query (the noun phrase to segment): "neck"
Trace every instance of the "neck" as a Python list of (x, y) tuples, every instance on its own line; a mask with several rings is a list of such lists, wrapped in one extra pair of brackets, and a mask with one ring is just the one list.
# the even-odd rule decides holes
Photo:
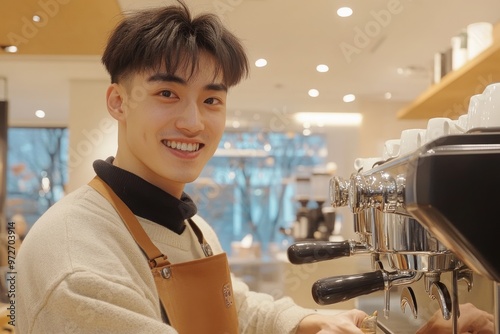
[(138, 176), (150, 183), (154, 185), (173, 196), (180, 199), (183, 193), (184, 188), (185, 184), (165, 179), (160, 176), (143, 164), (139, 163), (135, 158), (127, 159), (127, 157), (118, 150), (118, 151), (112, 164)]

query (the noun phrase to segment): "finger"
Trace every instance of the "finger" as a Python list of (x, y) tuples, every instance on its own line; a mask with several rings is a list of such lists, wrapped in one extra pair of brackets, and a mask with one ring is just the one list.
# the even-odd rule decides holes
[(493, 314), (489, 314), (489, 312), (486, 316), (489, 321), (494, 322), (495, 319), (494, 318)]
[(362, 323), (365, 318), (368, 317), (368, 314), (363, 311), (355, 309), (347, 311), (345, 313), (358, 328)]
[(494, 332), (494, 322), (489, 320), (485, 317), (481, 318), (476, 319), (476, 321), (472, 322), (463, 328), (460, 332), (472, 333), (481, 334), (493, 334)]

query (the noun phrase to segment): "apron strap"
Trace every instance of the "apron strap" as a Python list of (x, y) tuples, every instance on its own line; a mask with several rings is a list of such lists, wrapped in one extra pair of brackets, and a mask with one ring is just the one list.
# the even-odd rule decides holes
[(203, 251), (206, 257), (207, 256), (208, 257), (213, 255), (213, 252), (210, 246), (206, 241), (200, 228), (196, 225), (192, 219), (188, 219), (188, 221), (192, 229), (197, 237)]
[(103, 180), (96, 175), (88, 184), (93, 188), (110, 202), (122, 219), (133, 238), (146, 255), (149, 261), (150, 268), (154, 268), (158, 266), (162, 266), (170, 264), (166, 255), (162, 254), (160, 250), (154, 245), (132, 212), (125, 204)]

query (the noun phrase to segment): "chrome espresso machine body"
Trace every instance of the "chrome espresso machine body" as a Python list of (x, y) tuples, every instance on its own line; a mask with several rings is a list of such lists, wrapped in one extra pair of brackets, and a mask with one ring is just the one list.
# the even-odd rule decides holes
[[(499, 306), (500, 258), (496, 244), (498, 240), (494, 226), (499, 220), (496, 209), (499, 204), (500, 196), (497, 192), (500, 187), (500, 131), (472, 132), (443, 136), (428, 143), (408, 154), (379, 161), (352, 174), (348, 180), (336, 176), (330, 180), (330, 200), (333, 207), (350, 206), (354, 219), (354, 228), (359, 240), (298, 242), (288, 249), (288, 257), (293, 264), (316, 262), (359, 254), (370, 254), (373, 271), (368, 273), (321, 278), (312, 286), (312, 295), (317, 304), (327, 305), (383, 290), (385, 296), (384, 315), (388, 320), (390, 307), (390, 292), (395, 286), (400, 294), (400, 305), (403, 311), (410, 309), (413, 318), (418, 318), (419, 310), (414, 288), (417, 283), (422, 284), (431, 301), (437, 302), (443, 318), (451, 321), (453, 333), (457, 333), (457, 324), (459, 313), (458, 283), (465, 282), (468, 291), (472, 289), (476, 275), (491, 281), (493, 305), (491, 310), (495, 319), (495, 333), (499, 333)], [(447, 285), (441, 278), (445, 274), (452, 277)]]

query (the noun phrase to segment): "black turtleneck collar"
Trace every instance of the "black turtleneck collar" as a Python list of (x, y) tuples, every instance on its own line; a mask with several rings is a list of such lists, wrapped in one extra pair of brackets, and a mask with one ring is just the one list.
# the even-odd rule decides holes
[(184, 220), (190, 218), (196, 214), (197, 210), (196, 206), (190, 197), (185, 193), (183, 193), (180, 200), (136, 175), (120, 168), (112, 164), (114, 157), (109, 157), (106, 161), (100, 160), (96, 160), (93, 165), (95, 171), (98, 176), (112, 188), (117, 195), (129, 208), (134, 214), (159, 224), (179, 234), (183, 231), (185, 226)]

